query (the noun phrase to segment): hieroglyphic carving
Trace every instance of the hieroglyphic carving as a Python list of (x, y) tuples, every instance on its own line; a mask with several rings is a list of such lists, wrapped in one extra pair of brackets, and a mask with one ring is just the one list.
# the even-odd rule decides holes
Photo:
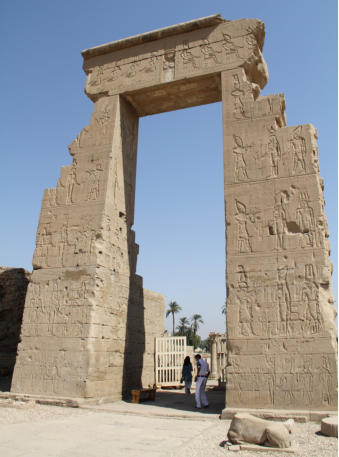
[(45, 203), (47, 207), (53, 207), (57, 206), (57, 199), (56, 188), (48, 188), (50, 189), (46, 189), (44, 197), (46, 203)]
[(285, 245), (284, 243), (287, 230), (286, 221), (286, 215), (285, 210), (282, 204), (277, 203), (273, 211), (272, 234), (276, 236), (276, 250), (285, 249)]
[(94, 87), (99, 86), (103, 83), (104, 79), (104, 67), (102, 66), (98, 66), (93, 72), (91, 75), (91, 78), (89, 82), (89, 86), (93, 86)]
[(249, 336), (253, 334), (252, 328), (251, 324), (253, 319), (252, 308), (255, 301), (254, 292), (249, 286), (248, 280), (248, 276), (245, 270), (243, 265), (238, 265), (238, 270), (237, 274), (239, 279), (236, 285), (235, 291), (235, 295), (234, 300), (239, 310), (239, 326), (241, 335), (245, 336)]
[(279, 308), (279, 312), (280, 318), (282, 322), (287, 322), (289, 318), (291, 311), (291, 294), (287, 278), (288, 268), (284, 267), (277, 270), (278, 275), (277, 290), (277, 299)]
[(270, 158), (271, 162), (271, 177), (277, 177), (279, 174), (279, 162), (281, 158), (281, 150), (279, 142), (276, 136), (275, 135), (271, 135), (268, 140), (267, 145), (267, 152)]
[(233, 153), (235, 156), (235, 165), (234, 169), (235, 175), (235, 181), (244, 181), (249, 179), (247, 171), (247, 165), (244, 156), (253, 145), (244, 145), (242, 138), (239, 136), (233, 135), (235, 146), (233, 149)]
[(107, 128), (112, 114), (112, 110), (109, 104), (105, 104), (99, 108), (102, 108), (100, 109), (94, 113), (93, 120), (94, 121), (96, 125), (101, 131), (103, 136), (105, 136), (107, 132)]
[(156, 72), (156, 71), (158, 67), (159, 57), (157, 53), (158, 52), (151, 52), (150, 58), (145, 60), (145, 63), (143, 69), (144, 73), (151, 73)]
[(107, 82), (112, 82), (118, 80), (122, 72), (121, 67), (117, 62), (114, 62), (112, 66), (108, 70)]
[(181, 58), (182, 58), (184, 66), (192, 67), (192, 69), (197, 70), (199, 66), (197, 62), (197, 60), (201, 56), (194, 55), (194, 53), (190, 50), (189, 43), (188, 41), (184, 41), (183, 44), (183, 48), (181, 52), (180, 53)]
[(293, 135), (289, 142), (290, 144), (290, 149), (292, 156), (293, 161), (293, 165), (292, 174), (298, 174), (306, 172), (306, 164), (305, 160), (306, 152), (306, 143), (304, 137), (301, 136), (302, 126), (299, 126), (293, 131)]
[(233, 90), (230, 92), (233, 97), (233, 118), (237, 119), (251, 118), (251, 110), (253, 102), (253, 90), (252, 85), (248, 82), (240, 81), (238, 73), (232, 75), (233, 86)]
[(328, 243), (327, 239), (329, 235), (327, 221), (325, 216), (319, 216), (316, 223), (316, 246), (322, 248), (327, 248), (328, 250)]
[(237, 266), (230, 282), (227, 302), (229, 317), (232, 321), (232, 325), (229, 329), (232, 337), (236, 335), (243, 337), (255, 336), (265, 338), (272, 338), (270, 345), (274, 343), (274, 337), (281, 336), (297, 338), (306, 338), (310, 336), (320, 335), (324, 327), (324, 323), (320, 308), (320, 299), (316, 265), (313, 263), (279, 266), (274, 274), (272, 270), (264, 271), (248, 272), (243, 264)]
[(307, 192), (300, 192), (299, 197), (299, 206), (296, 211), (296, 221), (300, 229), (302, 235), (301, 242), (301, 247), (313, 247), (315, 242), (315, 224), (313, 208), (310, 205), (309, 197)]
[(227, 63), (233, 60), (234, 55), (235, 56), (240, 59), (239, 50), (239, 49), (243, 48), (243, 45), (239, 45), (235, 43), (232, 39), (231, 35), (228, 34), (224, 32), (222, 33), (223, 37), (223, 42), (221, 43), (223, 48), (224, 48), (226, 56), (226, 61)]
[(76, 185), (80, 185), (80, 183), (77, 178), (76, 166), (76, 162), (74, 162), (71, 167), (70, 171), (67, 176), (66, 181), (65, 187), (66, 189), (66, 205), (69, 205), (73, 203), (73, 195), (74, 189)]
[(165, 73), (165, 81), (170, 81), (174, 79), (175, 69), (175, 49), (170, 49), (165, 51), (163, 58), (163, 69)]
[(245, 41), (247, 45), (247, 48), (250, 54), (248, 55), (251, 57), (258, 54), (258, 44), (254, 34), (251, 28), (248, 29), (249, 33), (249, 34), (246, 36)]
[(287, 224), (286, 207), (291, 198), (294, 193), (294, 189), (290, 189), (290, 191), (285, 190), (277, 192), (274, 197), (274, 207), (271, 221), (270, 219), (268, 227), (270, 235), (274, 235), (276, 239), (275, 244), (275, 248), (277, 251), (287, 249), (285, 244), (288, 231)]
[(235, 219), (238, 224), (237, 240), (238, 246), (238, 253), (245, 253), (252, 252), (252, 248), (249, 235), (248, 224), (254, 221), (253, 216), (247, 213), (247, 209), (245, 205), (241, 202), (235, 199), (235, 204), (237, 212), (235, 215)]
[(203, 44), (200, 45), (200, 49), (203, 57), (203, 62), (204, 62), (206, 66), (208, 66), (211, 60), (214, 64), (219, 64), (220, 62), (217, 55), (219, 53), (221, 53), (221, 51), (214, 48), (210, 43), (208, 39), (204, 39), (206, 40), (203, 40)]
[(97, 200), (99, 196), (100, 188), (100, 176), (103, 170), (101, 162), (99, 162), (96, 167), (96, 168), (89, 169), (87, 170), (88, 178), (88, 189), (87, 200)]
[(91, 216), (81, 216), (78, 223), (71, 222), (70, 214), (59, 214), (58, 219), (58, 223), (56, 226), (51, 223), (40, 224), (37, 236), (37, 247), (34, 256), (34, 265), (39, 268), (46, 267), (55, 267), (84, 265), (88, 264), (95, 253), (95, 241), (98, 230), (95, 226)]
[(59, 236), (59, 240), (57, 237), (53, 244), (51, 246), (56, 245), (58, 249), (58, 259), (60, 263), (60, 266), (63, 266), (63, 261), (64, 251), (66, 246), (68, 242), (68, 230), (69, 218), (68, 214), (64, 214), (64, 221), (61, 228)]

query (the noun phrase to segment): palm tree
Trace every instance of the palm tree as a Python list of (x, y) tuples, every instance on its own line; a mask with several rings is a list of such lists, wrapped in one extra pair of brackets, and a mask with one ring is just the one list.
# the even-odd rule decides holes
[(188, 328), (189, 330), (189, 320), (185, 317), (181, 317), (179, 321), (179, 325), (177, 326), (178, 334), (181, 336), (185, 336), (187, 333)]
[(182, 308), (174, 301), (173, 301), (169, 303), (168, 306), (169, 307), (166, 312), (166, 319), (171, 313), (172, 315), (172, 325), (173, 331), (172, 336), (174, 336), (175, 322), (174, 315), (178, 313)]
[(194, 314), (191, 318), (193, 333), (195, 336), (196, 334), (200, 324), (204, 323), (204, 322), (201, 315), (199, 314)]

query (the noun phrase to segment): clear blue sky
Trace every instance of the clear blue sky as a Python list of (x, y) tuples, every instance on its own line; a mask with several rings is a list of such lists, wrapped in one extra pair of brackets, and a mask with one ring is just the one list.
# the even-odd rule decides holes
[[(85, 77), (82, 68), (81, 50), (115, 40), (219, 12), (226, 19), (257, 18), (265, 21), (266, 29), (264, 56), (268, 64), (270, 79), (262, 94), (285, 92), (287, 125), (312, 123), (317, 127), (321, 174), (325, 180), (326, 209), (331, 233), (332, 259), (335, 266), (334, 274), (335, 296), (337, 288), (337, 62), (337, 0), (288, 0), (281, 2), (270, 0), (179, 0), (164, 1), (76, 0), (3, 0), (0, 6), (1, 87), (0, 184), (1, 206), (0, 243), (0, 265), (26, 268), (30, 271), (43, 190), (56, 185), (61, 166), (71, 163), (67, 147), (89, 120), (93, 105), (83, 92)], [(140, 245), (138, 271), (144, 278), (144, 286), (164, 294), (167, 301), (176, 300), (184, 310), (179, 317), (200, 313), (206, 322), (200, 331), (205, 338), (210, 331), (224, 331), (225, 323), (220, 311), (225, 299), (224, 271), (225, 263), (221, 103), (142, 118), (140, 122), (135, 227), (137, 241)], [(166, 327), (171, 328), (170, 318)]]

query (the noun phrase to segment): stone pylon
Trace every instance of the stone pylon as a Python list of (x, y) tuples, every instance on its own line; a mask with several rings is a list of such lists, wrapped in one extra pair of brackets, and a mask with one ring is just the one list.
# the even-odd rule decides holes
[(222, 101), (225, 169), (227, 329), (226, 410), (237, 408), (259, 408), (297, 410), (332, 410), (336, 409), (337, 359), (327, 221), (324, 211), (323, 184), (319, 174), (316, 129), (311, 125), (286, 127), (284, 95), (259, 96), (268, 79), (268, 70), (262, 54), (265, 32), (263, 23), (255, 19), (227, 21), (215, 15), (110, 43), (83, 51), (84, 69), (87, 75), (85, 91), (94, 103), (94, 111), (89, 125), (84, 128), (70, 147), (73, 164), (63, 168), (56, 188), (46, 190), (43, 200), (33, 262), (34, 268), (25, 304), (21, 341), (13, 378), (12, 391), (42, 395), (121, 398), (123, 391), (141, 384), (146, 339), (150, 345), (144, 317), (145, 294), (140, 277), (135, 274), (138, 249), (133, 231), (138, 117), (193, 106)]
[(227, 299), (226, 303), (228, 350), (226, 407), (310, 410), (332, 410), (337, 408), (337, 352), (334, 301), (331, 290), (331, 263), (329, 259), (329, 236), (324, 208), (323, 182), (319, 174), (317, 139), (317, 130), (311, 124), (286, 127), (284, 112), (285, 104), (283, 94), (261, 97), (250, 70), (240, 68), (235, 71), (224, 72), (221, 77), (223, 109), (227, 256)]
[[(131, 106), (117, 95), (96, 100), (90, 123), (69, 147), (70, 153), (73, 157), (73, 164), (63, 168), (56, 188), (46, 190), (43, 199), (33, 263), (34, 268), (26, 300), (21, 342), (12, 384), (12, 391), (37, 394), (79, 397), (121, 397), (127, 374), (131, 385), (137, 385), (141, 374), (143, 351), (143, 292), (141, 278), (135, 275), (138, 247), (134, 241), (133, 224), (138, 118)], [(141, 323), (139, 336), (134, 334), (133, 348), (139, 349), (133, 354), (133, 370), (128, 369), (129, 342), (128, 335), (136, 320)]]

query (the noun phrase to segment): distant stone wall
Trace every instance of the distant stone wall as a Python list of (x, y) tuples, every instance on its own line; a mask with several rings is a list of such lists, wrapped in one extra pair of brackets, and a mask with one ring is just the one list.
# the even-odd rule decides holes
[(186, 355), (190, 357), (190, 360), (193, 366), (194, 363), (194, 346), (187, 345), (186, 348)]
[(155, 338), (163, 335), (165, 330), (164, 318), (165, 306), (165, 297), (158, 293), (143, 288), (144, 302), (144, 311), (145, 333), (145, 346), (143, 362), (142, 379), (142, 384), (144, 388), (155, 383)]
[(30, 273), (22, 268), (16, 268), (0, 267), (0, 375), (8, 375), (12, 373), (15, 363), (18, 342), (19, 342), (22, 319), (23, 311), (27, 288), (30, 277)]

